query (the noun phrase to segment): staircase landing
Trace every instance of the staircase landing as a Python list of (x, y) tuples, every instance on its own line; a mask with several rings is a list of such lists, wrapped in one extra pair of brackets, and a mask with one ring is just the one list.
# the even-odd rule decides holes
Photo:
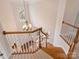
[(53, 46), (54, 45), (48, 44), (47, 48), (42, 48), (43, 52), (44, 51), (55, 59), (66, 59), (66, 55), (62, 48)]

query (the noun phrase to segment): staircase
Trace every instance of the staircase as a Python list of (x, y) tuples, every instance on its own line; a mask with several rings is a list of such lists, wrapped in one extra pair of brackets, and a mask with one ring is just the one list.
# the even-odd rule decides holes
[(47, 40), (48, 34), (43, 32), (42, 29), (43, 28), (38, 28), (28, 31), (24, 31), (16, 32), (18, 31), (10, 32), (3, 31), (3, 33), (6, 37), (8, 41), (9, 45), (11, 49), (11, 53), (12, 53), (11, 59), (27, 59), (25, 58), (32, 59), (45, 59), (43, 58), (48, 59), (52, 59), (52, 57), (47, 54), (43, 51), (40, 49), (45, 48), (47, 48)]
[[(77, 50), (79, 49), (76, 50), (76, 46), (79, 41), (78, 38), (79, 40), (79, 28), (68, 23), (63, 21), (62, 29), (63, 28), (65, 28), (61, 30), (61, 32), (60, 36), (69, 46), (70, 47), (67, 55), (66, 56), (64, 52), (61, 48), (57, 47), (52, 46), (54, 47), (50, 48), (52, 47), (49, 48), (47, 47), (48, 45), (47, 44), (48, 34), (43, 32), (42, 29), (43, 28), (37, 28), (33, 30), (22, 32), (23, 31), (17, 32), (18, 31), (13, 32), (9, 32), (3, 31), (3, 33), (6, 37), (7, 39), (12, 52), (12, 57), (10, 58), (15, 59), (21, 59), (19, 58), (23, 59), (27, 59), (25, 58), (30, 59), (47, 59), (45, 58), (50, 59), (51, 59), (52, 56), (54, 59), (72, 59), (74, 54), (74, 51), (79, 51)], [(47, 53), (49, 54), (46, 54)]]
[[(67, 54), (67, 59), (75, 59), (76, 58), (76, 59), (79, 59), (75, 56), (78, 51), (78, 48), (77, 47), (78, 47), (78, 43), (79, 43), (79, 27), (73, 25), (66, 22), (64, 21), (62, 22), (62, 30), (61, 30), (61, 33), (60, 36), (69, 45), (69, 50)], [(77, 51), (77, 52), (74, 51)], [(76, 46), (77, 46), (77, 47)], [(75, 52), (75, 53), (74, 53)], [(74, 58), (75, 57), (75, 58)]]
[(12, 55), (10, 59), (53, 59), (53, 58), (40, 49), (40, 51), (39, 49), (36, 53), (30, 54), (22, 54)]

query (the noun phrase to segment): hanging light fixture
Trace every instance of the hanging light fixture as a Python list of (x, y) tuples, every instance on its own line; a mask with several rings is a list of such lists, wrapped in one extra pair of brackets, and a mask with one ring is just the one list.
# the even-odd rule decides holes
[(32, 25), (27, 21), (25, 21), (25, 23), (22, 28), (23, 28), (24, 31), (27, 31), (32, 30)]
[[(29, 23), (28, 19), (25, 17), (26, 20), (23, 22), (25, 23), (22, 28), (23, 28), (24, 31), (27, 31), (32, 30), (32, 26), (31, 23)], [(28, 16), (26, 14), (26, 2), (28, 7), (30, 5), (28, 5), (28, 0), (23, 0), (24, 4), (24, 7), (25, 11), (24, 9), (25, 13), (25, 16)], [(27, 17), (30, 19), (30, 16)], [(28, 8), (28, 12), (29, 12), (29, 8)], [(29, 13), (27, 14), (29, 15)]]

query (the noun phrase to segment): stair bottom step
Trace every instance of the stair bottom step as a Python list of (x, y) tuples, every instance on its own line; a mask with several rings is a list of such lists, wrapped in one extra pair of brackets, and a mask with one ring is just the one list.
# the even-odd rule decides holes
[(9, 59), (53, 59), (53, 58), (40, 49), (40, 50), (33, 54), (24, 54), (12, 55), (13, 56)]

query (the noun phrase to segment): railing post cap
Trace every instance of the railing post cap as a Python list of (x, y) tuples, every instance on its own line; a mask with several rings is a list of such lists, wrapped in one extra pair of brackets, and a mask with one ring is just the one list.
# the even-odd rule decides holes
[(5, 34), (5, 31), (3, 31), (3, 34)]

